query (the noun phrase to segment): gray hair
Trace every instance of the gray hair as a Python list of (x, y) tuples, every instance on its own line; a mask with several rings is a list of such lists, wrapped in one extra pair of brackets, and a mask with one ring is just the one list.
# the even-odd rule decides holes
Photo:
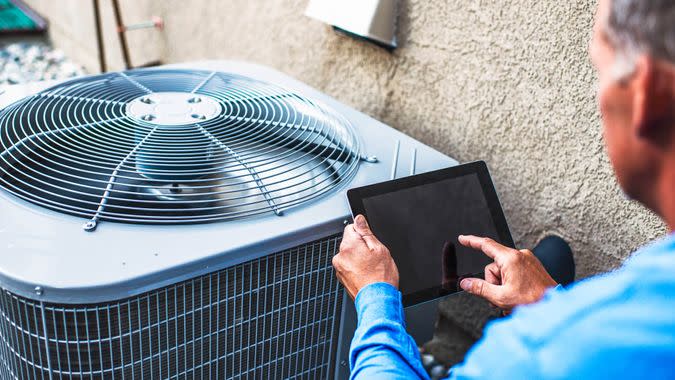
[(616, 75), (622, 77), (628, 75), (634, 71), (635, 60), (639, 54), (648, 54), (655, 58), (675, 64), (675, 0), (610, 0), (610, 8), (606, 31), (609, 41), (613, 44), (617, 52)]

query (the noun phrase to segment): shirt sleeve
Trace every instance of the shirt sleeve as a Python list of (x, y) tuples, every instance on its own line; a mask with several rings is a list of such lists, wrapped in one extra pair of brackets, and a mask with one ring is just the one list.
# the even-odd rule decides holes
[[(559, 296), (565, 292), (565, 288), (559, 285), (554, 288), (548, 290), (543, 299), (539, 304), (517, 307), (511, 316), (492, 321), (486, 327), (482, 339), (477, 342), (466, 355), (464, 362), (453, 367), (447, 380), (490, 379), (537, 379), (542, 378), (538, 352), (542, 340), (554, 333), (557, 329), (546, 325), (550, 323), (555, 324), (556, 320), (555, 316), (559, 316), (560, 312), (555, 305), (550, 305), (549, 300), (554, 296)], [(535, 338), (527, 331), (541, 331), (542, 337)]]
[(358, 326), (351, 344), (350, 357), (351, 379), (429, 379), (421, 363), (419, 352), (416, 344), (410, 335), (406, 332), (400, 292), (390, 284), (384, 283), (375, 283), (367, 286), (360, 290), (355, 300), (355, 304), (358, 317)]

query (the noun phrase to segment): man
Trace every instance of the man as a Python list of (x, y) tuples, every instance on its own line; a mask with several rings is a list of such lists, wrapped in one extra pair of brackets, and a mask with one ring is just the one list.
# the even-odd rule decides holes
[[(485, 268), (485, 279), (464, 279), (460, 285), (464, 290), (484, 298), (507, 312), (514, 309), (510, 316), (491, 323), (480, 340), (467, 355), (464, 362), (450, 370), (449, 378), (454, 379), (644, 378), (675, 378), (675, 232), (668, 237), (636, 252), (619, 270), (579, 282), (566, 289), (557, 285), (530, 251), (510, 249), (488, 239), (474, 236), (459, 236), (459, 242), (491, 257), (495, 261)], [(663, 218), (672, 232), (675, 226), (675, 0), (600, 0), (590, 53), (600, 81), (598, 98), (603, 120), (604, 140), (619, 183), (627, 195), (639, 201)], [(359, 322), (351, 348), (350, 362), (353, 378), (372, 379), (426, 378), (415, 343), (405, 331), (398, 282), (398, 270), (388, 251), (371, 232), (363, 216), (357, 216), (354, 224), (346, 227), (340, 251), (333, 261), (338, 277), (355, 301)]]

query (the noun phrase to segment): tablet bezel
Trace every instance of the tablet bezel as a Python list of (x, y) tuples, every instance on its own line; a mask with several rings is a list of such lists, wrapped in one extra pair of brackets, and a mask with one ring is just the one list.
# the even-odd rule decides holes
[[(477, 175), (484, 196), (499, 238), (499, 243), (512, 248), (515, 247), (509, 228), (487, 166), (484, 161), (476, 161), (447, 168), (361, 187), (347, 190), (347, 197), (353, 217), (360, 214), (369, 219), (363, 203), (363, 199), (419, 186), (427, 185), (449, 179), (473, 174)], [(403, 296), (403, 305), (406, 307), (415, 305), (452, 294), (462, 290), (449, 291), (441, 284), (434, 287)], [(483, 277), (484, 272), (472, 274), (471, 276)]]

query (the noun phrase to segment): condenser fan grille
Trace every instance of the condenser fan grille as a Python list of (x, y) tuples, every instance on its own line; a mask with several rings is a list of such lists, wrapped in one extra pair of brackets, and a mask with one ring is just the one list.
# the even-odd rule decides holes
[(325, 106), (291, 91), (246, 77), (220, 72), (177, 70), (139, 70), (82, 78), (59, 85), (13, 104), (0, 113), (0, 187), (25, 200), (55, 210), (87, 218), (85, 228), (93, 230), (101, 220), (140, 223), (195, 223), (231, 219), (272, 212), (277, 213), (330, 192), (353, 175), (359, 162), (358, 141), (347, 119)]

